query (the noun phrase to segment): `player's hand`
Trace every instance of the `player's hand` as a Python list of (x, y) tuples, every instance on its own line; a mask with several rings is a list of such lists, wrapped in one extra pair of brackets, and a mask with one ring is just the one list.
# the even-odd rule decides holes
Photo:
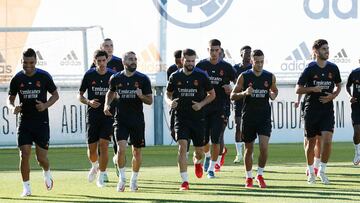
[(38, 104), (35, 105), (37, 110), (40, 112), (41, 112), (47, 109), (47, 106), (45, 105), (46, 104), (38, 100), (36, 100), (36, 103)]
[(102, 103), (97, 102), (100, 100), (96, 99), (92, 99), (94, 100), (90, 100), (88, 103), (89, 106), (95, 109), (99, 107), (101, 104)]
[(334, 98), (333, 94), (331, 93), (326, 92), (326, 94), (325, 92), (326, 96), (320, 96), (319, 101), (324, 104), (329, 102), (333, 100)]
[(21, 106), (22, 105), (13, 107), (10, 109), (12, 113), (16, 115), (21, 112), (22, 109)]
[(173, 110), (174, 109), (177, 107), (179, 98), (176, 98), (172, 100), (170, 106)]
[(254, 89), (253, 90), (252, 86), (249, 86), (245, 91), (245, 95), (251, 95), (253, 93)]
[(144, 96), (141, 89), (139, 88), (137, 88), (136, 90), (136, 94), (141, 100)]
[(321, 87), (317, 86), (313, 87), (312, 88), (312, 92), (318, 93), (322, 91)]
[(104, 107), (104, 111), (103, 111), (106, 116), (113, 116), (111, 112), (110, 111), (110, 107), (111, 109), (110, 105), (105, 105)]
[(278, 95), (274, 92), (270, 91), (269, 96), (271, 100), (275, 100), (277, 96)]
[(229, 95), (230, 95), (232, 90), (232, 86), (228, 84), (224, 85), (221, 87), (224, 88), (226, 94)]
[(192, 101), (193, 105), (192, 106), (193, 110), (197, 111), (201, 110), (202, 106), (203, 105), (199, 102)]
[(357, 98), (353, 97), (350, 98), (350, 103), (356, 103), (357, 102)]
[(295, 102), (295, 108), (298, 108), (300, 103), (299, 102)]

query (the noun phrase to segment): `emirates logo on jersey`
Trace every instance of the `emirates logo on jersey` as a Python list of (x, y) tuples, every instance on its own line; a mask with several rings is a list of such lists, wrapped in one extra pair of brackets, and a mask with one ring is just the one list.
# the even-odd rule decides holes
[(24, 86), (24, 84), (22, 82), (20, 85), (20, 88), (23, 88)]
[(182, 85), (181, 81), (179, 81), (178, 80), (177, 85)]
[(314, 75), (313, 79), (318, 79), (319, 78), (318, 75)]
[(269, 85), (268, 81), (265, 81), (264, 84), (265, 87), (267, 88)]
[(42, 86), (41, 85), (40, 81), (36, 81), (35, 85), (38, 87)]
[(333, 77), (332, 73), (329, 73), (328, 76), (329, 79), (332, 79)]
[(139, 83), (137, 82), (135, 82), (134, 85), (135, 88), (139, 88)]
[(198, 85), (198, 80), (194, 80), (193, 84), (195, 85), (193, 86), (198, 86), (199, 84)]
[(92, 83), (92, 85), (96, 85), (96, 81), (92, 81), (91, 85)]
[(222, 76), (224, 75), (224, 71), (221, 69), (219, 73), (221, 77)]

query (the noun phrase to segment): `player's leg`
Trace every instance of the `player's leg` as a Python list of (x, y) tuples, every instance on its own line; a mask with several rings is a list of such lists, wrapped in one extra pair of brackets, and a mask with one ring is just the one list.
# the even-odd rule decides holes
[(271, 138), (267, 135), (259, 135), (259, 148), (260, 152), (258, 160), (258, 166), (256, 179), (258, 183), (260, 188), (266, 188), (266, 184), (264, 180), (263, 175), (264, 170), (268, 157), (268, 148), (269, 138)]
[(219, 154), (220, 150), (220, 135), (221, 137), (224, 121), (224, 115), (218, 114), (213, 114), (210, 118), (211, 127), (210, 131), (211, 141), (211, 158), (208, 170), (207, 171), (208, 174), (207, 175), (208, 178), (215, 178), (215, 166), (218, 159)]
[(321, 158), (321, 140), (320, 131), (316, 136), (316, 142), (314, 150), (314, 170), (316, 176), (318, 174), (318, 170), (320, 166)]
[(43, 170), (43, 174), (45, 185), (47, 189), (47, 190), (51, 190), (53, 187), (53, 179), (50, 172), (50, 166), (48, 156), (48, 149), (43, 146), (36, 144), (35, 150), (36, 152), (36, 158), (38, 162), (39, 165), (41, 166)]
[(22, 177), (23, 183), (23, 191), (21, 195), (23, 197), (31, 195), (30, 178), (30, 163), (31, 149), (31, 145), (27, 144), (19, 146), (19, 155), (20, 161), (19, 166)]
[(180, 187), (180, 190), (188, 190), (189, 188), (189, 180), (187, 170), (187, 162), (186, 155), (188, 139), (178, 139), (178, 165), (180, 174), (182, 181), (182, 183)]
[(243, 144), (241, 138), (241, 117), (239, 116), (235, 116), (235, 142), (236, 152), (236, 156), (233, 162), (236, 164), (239, 163), (242, 159), (243, 154), (242, 152), (243, 148)]
[(130, 180), (130, 189), (133, 193), (134, 192), (138, 190), (137, 178), (138, 179), (139, 172), (142, 162), (142, 156), (141, 149), (145, 147), (145, 123), (142, 123), (133, 128), (130, 129), (130, 140), (132, 144), (132, 174)]
[(318, 176), (322, 182), (322, 183), (327, 184), (329, 184), (330, 183), (326, 175), (325, 174), (326, 166), (330, 157), (332, 146), (332, 139), (333, 133), (330, 131), (322, 131), (321, 134), (321, 160), (319, 169)]
[(354, 165), (359, 165), (360, 161), (360, 107), (357, 102), (353, 104), (352, 103), (351, 108), (352, 110), (351, 115), (353, 127), (354, 132), (353, 137), (353, 141), (355, 150), (353, 162)]
[(34, 127), (36, 128), (38, 133), (34, 137), (34, 142), (36, 143), (35, 148), (36, 154), (36, 158), (38, 162), (38, 164), (42, 167), (44, 180), (47, 190), (51, 190), (53, 188), (53, 184), (54, 182), (50, 172), (50, 166), (48, 156), (48, 152), (50, 136), (50, 130), (49, 125), (46, 121), (46, 123), (42, 122), (38, 122), (38, 126)]
[(225, 147), (224, 140), (224, 135), (228, 122), (228, 117), (225, 117), (223, 127), (219, 138), (220, 142), (219, 154), (217, 162), (215, 166), (215, 171), (220, 171), (221, 166), (223, 166), (225, 161), (225, 159), (227, 152), (227, 148)]
[(354, 133), (353, 137), (353, 141), (355, 149), (354, 157), (353, 161), (354, 165), (359, 165), (360, 161), (360, 124), (355, 124), (357, 125), (353, 125)]
[(108, 161), (108, 150), (109, 140), (110, 136), (108, 136), (108, 139), (100, 138), (99, 141), (100, 154), (99, 159), (99, 172), (100, 170), (99, 176), (97, 182), (97, 186), (100, 187), (104, 187), (105, 185), (105, 178)]

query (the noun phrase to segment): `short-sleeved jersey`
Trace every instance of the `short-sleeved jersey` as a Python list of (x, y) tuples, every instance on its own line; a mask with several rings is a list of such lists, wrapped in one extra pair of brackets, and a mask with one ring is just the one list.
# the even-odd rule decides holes
[[(120, 72), (124, 70), (124, 68), (123, 64), (122, 59), (113, 55), (111, 59), (107, 64), (107, 67), (111, 69), (116, 72)], [(94, 63), (91, 66), (91, 68), (95, 68), (96, 67)]]
[(179, 68), (176, 64), (171, 65), (169, 68), (168, 66), (167, 73), (167, 79), (169, 80), (171, 74), (177, 71)]
[(9, 95), (16, 96), (18, 93), (20, 103), (22, 110), (20, 115), (22, 119), (35, 119), (43, 121), (49, 121), (48, 114), (48, 109), (44, 110), (45, 111), (39, 112), (36, 108), (36, 104), (37, 104), (36, 100), (40, 101), (44, 103), (47, 102), (47, 92), (52, 93), (57, 89), (50, 74), (43, 70), (36, 68), (35, 70), (35, 74), (31, 76), (27, 76), (23, 71), (18, 72), (11, 80), (10, 85)]
[(351, 87), (352, 85), (352, 96), (356, 98), (357, 98), (358, 102), (355, 103), (359, 105), (360, 105), (360, 72), (360, 68), (357, 68), (352, 71), (348, 77), (347, 83), (346, 85), (347, 87)]
[(79, 89), (80, 92), (87, 92), (87, 98), (90, 100), (97, 99), (99, 103), (102, 103), (99, 107), (95, 109), (88, 105), (88, 112), (95, 113), (103, 114), (104, 105), (105, 101), (105, 97), (109, 87), (109, 83), (110, 77), (116, 72), (111, 69), (107, 68), (107, 69), (106, 73), (102, 75), (97, 72), (95, 68), (92, 68), (87, 71), (83, 77), (80, 88)]
[(250, 85), (253, 89), (253, 94), (246, 96), (243, 104), (244, 106), (243, 112), (249, 115), (253, 114), (254, 115), (263, 116), (270, 113), (269, 95), (271, 86), (273, 81), (273, 74), (265, 70), (262, 71), (261, 75), (256, 76), (253, 70), (248, 70), (242, 73), (243, 77), (243, 89), (246, 90)]
[[(239, 63), (240, 64), (236, 64), (235, 63), (234, 68), (236, 72), (236, 77), (237, 79), (240, 75), (242, 73), (248, 70), (252, 69), (252, 64), (247, 65), (249, 66), (243, 67), (243, 64)], [(243, 106), (243, 100), (241, 99), (239, 100), (237, 100), (233, 103), (235, 103), (235, 110), (237, 111), (241, 111), (241, 110)]]
[(319, 67), (316, 62), (312, 62), (307, 66), (301, 75), (297, 83), (299, 85), (307, 87), (312, 87), (319, 86), (322, 90), (322, 92), (318, 93), (313, 92), (306, 94), (304, 99), (305, 101), (305, 110), (329, 110), (333, 109), (333, 101), (323, 104), (319, 100), (320, 96), (326, 96), (326, 93), (332, 93), (336, 84), (341, 83), (341, 78), (340, 73), (338, 67), (333, 63), (327, 62), (324, 68)]
[(226, 94), (224, 88), (221, 86), (230, 84), (230, 82), (235, 80), (236, 74), (235, 76), (235, 71), (231, 65), (227, 62), (221, 60), (216, 64), (212, 64), (209, 59), (204, 59), (199, 62), (195, 67), (199, 68), (207, 73), (216, 93), (216, 98), (210, 104), (206, 106), (206, 111), (209, 112), (220, 111), (224, 111), (224, 106), (226, 103), (226, 99), (230, 96)]
[(146, 75), (141, 73), (137, 71), (130, 77), (126, 76), (124, 71), (114, 74), (110, 79), (110, 90), (119, 94), (119, 100), (116, 105), (116, 112), (115, 117), (117, 121), (144, 121), (143, 107), (143, 103), (141, 99), (136, 95), (137, 88), (141, 89), (143, 95), (147, 95), (152, 94), (151, 84), (150, 80)]
[(193, 72), (189, 75), (185, 74), (183, 69), (181, 69), (171, 75), (167, 87), (167, 92), (173, 92), (173, 99), (179, 98), (178, 105), (176, 109), (175, 115), (182, 118), (191, 119), (199, 119), (204, 117), (203, 109), (196, 111), (192, 110), (192, 105), (193, 105), (192, 101), (200, 102), (207, 96), (207, 92), (213, 89), (210, 81), (206, 73), (201, 70), (194, 68)]

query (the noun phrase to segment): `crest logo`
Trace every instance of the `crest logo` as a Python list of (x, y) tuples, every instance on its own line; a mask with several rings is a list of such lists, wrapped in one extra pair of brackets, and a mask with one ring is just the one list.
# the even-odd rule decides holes
[(215, 22), (221, 18), (226, 12), (232, 4), (233, 0), (218, 0), (220, 1), (212, 0), (170, 0), (172, 1), (164, 0), (153, 0), (153, 2), (158, 11), (162, 16), (164, 18), (170, 22), (178, 26), (186, 28), (195, 29), (205, 27)]

